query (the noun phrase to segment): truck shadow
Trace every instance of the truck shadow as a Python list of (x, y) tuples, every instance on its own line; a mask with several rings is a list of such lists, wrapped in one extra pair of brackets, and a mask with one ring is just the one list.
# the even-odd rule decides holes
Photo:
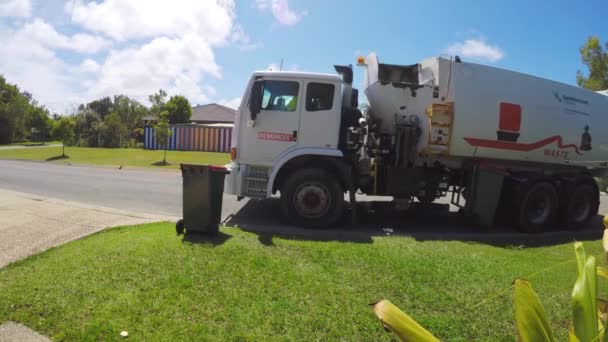
[(482, 243), (500, 247), (521, 246), (535, 247), (560, 244), (574, 241), (593, 240), (601, 238), (603, 231), (602, 216), (595, 217), (586, 228), (578, 231), (569, 231), (556, 227), (555, 231), (533, 234), (525, 234), (518, 231), (508, 222), (498, 222), (496, 226), (491, 228), (481, 226), (455, 212), (449, 210), (449, 206), (439, 204), (429, 208), (415, 207), (401, 214), (381, 207), (368, 208), (361, 211), (358, 224), (352, 225), (344, 223), (332, 229), (309, 229), (295, 227), (282, 223), (278, 199), (268, 200), (249, 200), (238, 212), (224, 219), (224, 225), (233, 226), (258, 235), (260, 243), (269, 246), (273, 245), (272, 238), (277, 237), (295, 240), (355, 242), (359, 243), (373, 243), (373, 237), (397, 235), (411, 237), (419, 241), (457, 241)]

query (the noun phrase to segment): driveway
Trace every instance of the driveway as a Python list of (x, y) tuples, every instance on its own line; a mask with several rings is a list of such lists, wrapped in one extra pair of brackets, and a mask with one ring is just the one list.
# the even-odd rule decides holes
[(137, 224), (167, 220), (174, 220), (174, 217), (159, 215), (152, 215), (66, 201), (50, 199), (39, 196), (0, 189), (0, 268), (10, 263), (58, 245), (96, 232), (108, 227)]
[(0, 150), (16, 149), (33, 148), (39, 148), (54, 147), (63, 146), (60, 144), (52, 144), (48, 145), (37, 145), (33, 146), (15, 145), (0, 146)]

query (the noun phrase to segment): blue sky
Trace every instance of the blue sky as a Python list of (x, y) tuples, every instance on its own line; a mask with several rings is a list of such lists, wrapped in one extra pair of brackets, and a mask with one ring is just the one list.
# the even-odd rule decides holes
[[(444, 54), (459, 54), (462, 59), (514, 70), (573, 84), (577, 70), (582, 69), (578, 49), (589, 35), (598, 35), (602, 41), (608, 41), (608, 28), (605, 24), (608, 5), (606, 1), (591, 0), (582, 5), (569, 1), (534, 2), (526, 1), (407, 1), (231, 0), (204, 1), (98, 0), (93, 3), (77, 0), (0, 0), (0, 47), (0, 73), (34, 94), (39, 101), (55, 111), (66, 112), (79, 103), (102, 96), (123, 93), (145, 102), (148, 94), (161, 87), (173, 94), (182, 93), (194, 103), (218, 102), (233, 106), (237, 104), (246, 81), (253, 70), (276, 68), (283, 58), (283, 69), (333, 73), (333, 64), (355, 63), (356, 56), (375, 51), (383, 62), (397, 64), (412, 64), (426, 57)], [(355, 83), (360, 81), (360, 70), (356, 74)]]

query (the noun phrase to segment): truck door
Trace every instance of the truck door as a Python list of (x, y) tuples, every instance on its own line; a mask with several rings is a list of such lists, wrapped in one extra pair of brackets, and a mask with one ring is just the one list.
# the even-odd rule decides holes
[(297, 145), (298, 137), (300, 113), (302, 105), (300, 100), (302, 89), (300, 82), (296, 80), (265, 78), (263, 82), (261, 108), (253, 125), (249, 125), (242, 130), (243, 138), (238, 145), (243, 162), (260, 165), (271, 165), (274, 160), (285, 151)]
[(300, 129), (298, 143), (301, 146), (309, 147), (332, 148), (337, 148), (338, 143), (340, 119), (341, 107), (341, 88), (334, 82), (312, 81), (306, 83), (306, 97), (302, 107), (300, 122)]

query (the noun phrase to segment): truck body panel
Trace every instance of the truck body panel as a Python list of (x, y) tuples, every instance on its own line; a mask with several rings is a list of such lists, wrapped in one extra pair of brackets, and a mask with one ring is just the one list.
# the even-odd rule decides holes
[[(383, 122), (382, 131), (392, 134), (400, 119), (416, 115), (422, 128), (422, 134), (418, 147), (419, 153), (428, 150), (429, 132), (429, 119), (425, 112), (432, 103), (453, 103), (453, 123), (449, 140), (449, 156), (468, 158), (484, 158), (525, 161), (552, 164), (569, 164), (588, 167), (599, 167), (608, 161), (608, 136), (600, 130), (608, 126), (608, 97), (600, 93), (512, 71), (472, 63), (456, 62), (440, 58), (427, 59), (417, 65), (419, 89), (413, 97), (409, 88), (401, 88), (378, 78), (378, 63), (375, 54), (366, 58), (367, 76), (365, 84), (365, 91), (372, 107)], [(438, 87), (433, 97), (433, 86)]]

